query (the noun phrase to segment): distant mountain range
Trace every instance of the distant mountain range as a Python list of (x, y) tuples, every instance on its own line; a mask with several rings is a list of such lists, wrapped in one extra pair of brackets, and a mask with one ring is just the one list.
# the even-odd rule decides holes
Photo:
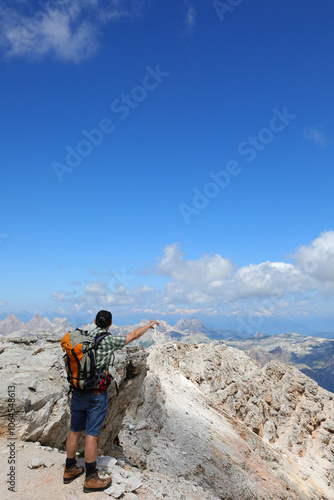
[(181, 319), (175, 324), (173, 328), (180, 331), (189, 333), (194, 332), (199, 332), (205, 334), (208, 338), (220, 340), (220, 339), (227, 338), (236, 334), (237, 333), (231, 330), (224, 331), (213, 328), (207, 326), (198, 319), (196, 318), (192, 318), (190, 319)]
[[(132, 344), (140, 344), (147, 348), (152, 345), (157, 343), (159, 344), (172, 341), (191, 342), (206, 343), (212, 341), (212, 339), (221, 339), (225, 338), (224, 334), (218, 330), (206, 327), (200, 320), (194, 318), (192, 319), (183, 319), (179, 321), (173, 326), (169, 325), (166, 321), (160, 320), (158, 328), (148, 330), (145, 334), (146, 335)], [(147, 320), (141, 320), (139, 324), (133, 325), (124, 325), (120, 326), (112, 325), (110, 331), (116, 335), (125, 335), (138, 328), (147, 324)], [(81, 328), (85, 330), (91, 330), (96, 326), (92, 323), (81, 326)]]
[[(258, 333), (248, 338), (240, 338), (236, 332), (231, 331), (223, 331), (209, 327), (196, 318), (182, 319), (172, 326), (165, 321), (160, 321), (158, 328), (148, 330), (142, 338), (133, 343), (140, 344), (147, 348), (154, 344), (160, 344), (177, 341), (186, 342), (208, 343), (210, 342), (219, 343), (223, 341), (227, 344), (243, 351), (262, 367), (272, 360), (277, 360), (296, 367), (304, 373), (315, 380), (318, 384), (329, 391), (334, 392), (334, 340), (326, 338), (302, 335), (295, 333), (286, 333), (279, 335), (270, 335)], [(8, 338), (17, 337), (32, 337), (37, 334), (44, 333), (60, 336), (77, 327), (69, 324), (66, 318), (55, 317), (52, 321), (37, 314), (29, 321), (25, 323), (11, 313), (4, 320), (0, 320), (0, 334)], [(134, 325), (112, 326), (110, 332), (116, 335), (124, 335), (147, 323), (147, 320), (143, 320), (138, 324)], [(93, 322), (79, 327), (85, 330), (91, 330), (96, 327)]]
[(226, 343), (245, 352), (262, 367), (272, 360), (276, 360), (294, 366), (314, 380), (321, 386), (329, 391), (334, 392), (334, 340), (325, 338), (301, 335), (294, 333), (286, 333), (282, 335), (270, 336), (263, 334), (257, 334), (248, 339), (236, 340), (229, 339)]
[[(318, 336), (324, 338), (334, 338), (334, 319), (326, 318), (303, 318), (303, 323), (293, 318), (288, 319), (281, 317), (272, 317), (245, 315), (227, 315), (207, 316), (199, 314), (196, 318), (193, 317), (185, 319), (176, 318), (172, 315), (167, 314), (163, 316), (164, 321), (178, 329), (191, 330), (198, 330), (206, 334), (211, 338), (225, 338), (229, 337), (238, 338), (247, 338), (259, 332), (271, 335), (278, 335), (287, 332), (294, 332), (303, 335), (307, 335)], [(141, 318), (138, 313), (134, 314), (130, 313), (127, 315), (114, 312), (114, 319), (117, 324), (128, 324), (132, 325), (140, 323)], [(12, 313), (26, 324), (33, 317), (28, 311), (18, 311), (0, 312), (0, 322)], [(75, 327), (86, 322), (91, 321), (91, 316), (83, 315), (77, 313), (67, 316), (68, 323)], [(49, 311), (42, 316), (53, 324), (55, 318), (60, 314), (56, 311)], [(155, 319), (161, 320), (158, 314)]]
[[(188, 341), (207, 342), (211, 339), (223, 339), (229, 337), (232, 332), (225, 333), (219, 330), (208, 327), (195, 317), (191, 319), (183, 319), (179, 321), (173, 326), (164, 321), (159, 322), (159, 328), (155, 330), (149, 330), (145, 335), (144, 344), (148, 346), (154, 343), (159, 343), (173, 340)], [(11, 336), (29, 336), (43, 332), (61, 335), (72, 329), (76, 328), (78, 325), (70, 325), (66, 318), (60, 318), (56, 317), (51, 321), (47, 318), (37, 314), (29, 321), (25, 323), (12, 314), (9, 314), (4, 320), (0, 320), (0, 335)], [(114, 334), (125, 334), (130, 332), (137, 328), (146, 324), (148, 320), (141, 320), (140, 324), (119, 326), (112, 325), (111, 330)], [(94, 323), (84, 324), (79, 326), (84, 330), (91, 330), (96, 327)]]
[(23, 322), (14, 315), (10, 313), (4, 320), (0, 320), (0, 334), (8, 337), (19, 336), (26, 336), (35, 335), (36, 333), (45, 332), (53, 334), (64, 334), (72, 328), (68, 323), (66, 318), (60, 318), (56, 317), (51, 321), (45, 317), (44, 318), (37, 314), (29, 321), (26, 323)]

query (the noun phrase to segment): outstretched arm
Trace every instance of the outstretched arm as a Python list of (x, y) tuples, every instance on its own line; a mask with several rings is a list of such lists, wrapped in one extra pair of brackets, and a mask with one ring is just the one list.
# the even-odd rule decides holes
[(153, 319), (148, 323), (148, 324), (135, 330), (132, 332), (126, 335), (126, 345), (135, 340), (139, 338), (150, 328), (154, 329), (154, 325), (160, 326), (159, 325), (159, 323)]

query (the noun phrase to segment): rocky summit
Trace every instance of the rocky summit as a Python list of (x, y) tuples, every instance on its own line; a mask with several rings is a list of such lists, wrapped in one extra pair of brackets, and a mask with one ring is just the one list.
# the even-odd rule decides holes
[[(334, 395), (321, 388), (311, 379), (294, 368), (274, 360), (262, 367), (243, 352), (224, 344), (176, 342), (153, 345), (146, 353), (140, 346), (126, 348), (116, 354), (113, 371), (120, 388), (118, 398), (113, 384), (109, 389), (110, 400), (107, 415), (99, 441), (99, 457), (100, 473), (112, 475), (114, 485), (106, 491), (96, 494), (96, 498), (109, 498), (157, 500), (167, 498), (179, 500), (256, 500), (300, 499), (329, 500), (334, 499)], [(48, 497), (72, 500), (85, 498), (79, 478), (70, 487), (62, 484), (63, 450), (69, 428), (70, 416), (68, 388), (64, 370), (59, 337), (39, 335), (33, 338), (1, 338), (0, 345), (0, 455), (2, 472), (8, 469), (6, 442), (8, 438), (8, 386), (15, 386), (15, 427), (20, 478), (17, 498)], [(1, 498), (11, 498), (6, 489), (5, 476), (0, 477)], [(122, 448), (113, 443), (118, 435)]]
[(121, 437), (125, 450), (138, 465), (185, 479), (193, 479), (204, 488), (214, 491), (219, 498), (228, 499), (285, 499), (334, 499), (333, 481), (334, 477), (334, 415), (333, 394), (322, 389), (312, 380), (294, 368), (275, 361), (261, 368), (242, 352), (224, 345), (173, 343), (151, 348), (148, 362), (150, 369), (140, 398), (133, 402), (126, 416)]

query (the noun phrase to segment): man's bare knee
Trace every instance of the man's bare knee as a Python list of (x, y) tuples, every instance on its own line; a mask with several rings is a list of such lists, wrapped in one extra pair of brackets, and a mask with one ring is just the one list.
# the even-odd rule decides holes
[(94, 436), (87, 434), (86, 437), (86, 439), (90, 439), (95, 440), (97, 441), (99, 436)]

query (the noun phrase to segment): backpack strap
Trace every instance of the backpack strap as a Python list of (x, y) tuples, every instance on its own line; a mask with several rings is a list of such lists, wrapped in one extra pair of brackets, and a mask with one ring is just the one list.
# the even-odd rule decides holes
[(96, 350), (99, 344), (105, 337), (110, 335), (110, 333), (105, 331), (103, 332), (98, 332), (94, 338), (94, 347)]
[[(101, 341), (107, 336), (112, 335), (108, 332), (106, 331), (104, 332), (100, 332), (95, 336), (94, 341), (94, 347), (96, 350), (98, 346)], [(119, 390), (118, 385), (116, 381), (109, 372), (108, 374), (112, 380), (113, 380), (115, 385), (117, 397), (119, 394)], [(115, 357), (114, 352), (112, 354), (112, 361), (111, 366), (113, 366)]]

